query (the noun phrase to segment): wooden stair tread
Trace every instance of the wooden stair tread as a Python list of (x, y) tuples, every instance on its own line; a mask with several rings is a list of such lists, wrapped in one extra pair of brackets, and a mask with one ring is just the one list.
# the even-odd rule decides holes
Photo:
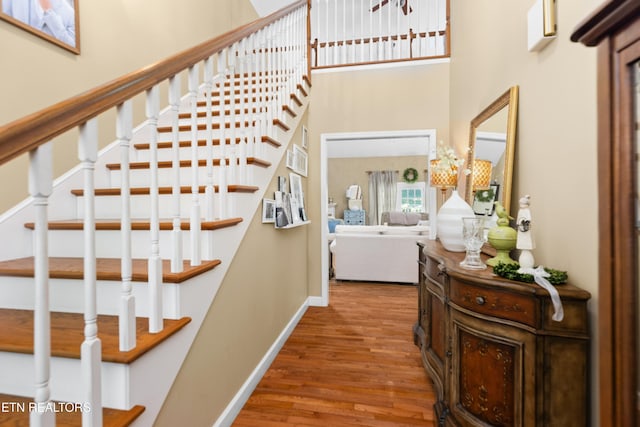
[[(261, 143), (267, 143), (277, 148), (281, 146), (279, 142), (268, 136), (261, 136)], [(172, 148), (172, 141), (166, 141), (164, 142), (157, 142), (157, 149), (168, 149)], [(150, 150), (150, 143), (136, 143), (133, 147), (139, 150)], [(187, 148), (192, 146), (191, 140), (184, 140), (179, 142), (179, 147), (183, 148)], [(206, 147), (206, 140), (202, 139), (198, 140), (198, 147)], [(213, 139), (211, 143), (215, 146), (220, 145), (220, 139)], [(229, 137), (226, 140), (226, 145), (231, 145), (231, 141)], [(236, 144), (240, 142), (241, 138), (237, 137), (236, 140)]]
[[(34, 399), (25, 397), (0, 394), (0, 407), (4, 404), (4, 408), (8, 411), (0, 411), (0, 425), (7, 427), (25, 427), (29, 425), (29, 404)], [(145, 409), (143, 406), (137, 405), (128, 410), (121, 410), (109, 408), (103, 408), (103, 427), (128, 427)], [(80, 410), (75, 411), (69, 410), (67, 406), (61, 406), (66, 409), (56, 412), (56, 427), (81, 427), (82, 423), (82, 414)], [(61, 402), (55, 402), (56, 405), (61, 405)]]
[[(237, 116), (243, 113), (256, 113), (258, 109), (254, 107), (252, 108), (245, 108), (243, 109), (239, 108), (235, 108), (234, 112)], [(192, 116), (191, 112), (183, 112), (178, 114), (179, 119), (190, 119)], [(199, 111), (196, 113), (196, 117), (203, 118), (207, 117), (207, 111)], [(221, 112), (218, 110), (216, 110), (211, 112), (212, 117), (219, 117)], [(227, 117), (231, 116), (231, 110), (226, 108), (225, 113)]]
[[(178, 273), (171, 272), (171, 260), (162, 260), (162, 283), (181, 283), (200, 274), (211, 270), (220, 264), (221, 260), (204, 261), (198, 266), (191, 266), (188, 260), (183, 261), (183, 271)], [(49, 257), (49, 277), (57, 279), (71, 279), (82, 280), (84, 272), (83, 258), (61, 257)], [(0, 276), (27, 277), (34, 277), (34, 257), (29, 257), (10, 260), (0, 261)], [(96, 275), (98, 280), (122, 282), (121, 268), (121, 260), (117, 258), (96, 258)], [(144, 259), (133, 259), (132, 264), (132, 282), (148, 282), (148, 261)]]
[[(122, 353), (119, 349), (119, 325), (118, 316), (104, 315), (98, 315), (97, 319), (98, 331), (98, 336), (101, 341), (102, 353), (102, 360), (106, 362), (129, 364), (134, 361), (181, 329), (191, 321), (187, 316), (177, 320), (169, 319), (163, 319), (164, 329), (157, 333), (149, 333), (148, 328), (148, 318), (136, 317), (136, 348)], [(51, 357), (75, 358), (79, 360), (81, 344), (84, 340), (84, 318), (82, 313), (50, 312), (51, 330)], [(33, 354), (33, 311), (29, 310), (7, 309), (0, 309), (0, 322), (3, 326), (0, 330), (0, 351), (29, 354)]]
[[(84, 227), (84, 220), (79, 219), (68, 220), (50, 221), (48, 224), (48, 230), (82, 230)], [(209, 231), (237, 225), (244, 219), (238, 217), (219, 220), (209, 221), (202, 221), (201, 226), (201, 230)], [(96, 219), (96, 230), (121, 230), (121, 223), (119, 219)], [(150, 221), (133, 220), (131, 226), (131, 230), (150, 230)], [(173, 225), (172, 220), (160, 220), (160, 230), (173, 230)], [(190, 221), (181, 221), (181, 230), (190, 230)], [(34, 223), (25, 223), (25, 227), (29, 229), (34, 229)]]
[(304, 87), (300, 84), (297, 84), (297, 88), (305, 97), (309, 95), (308, 94)]
[[(166, 126), (157, 126), (157, 133), (169, 133), (173, 132), (173, 128), (170, 124)], [(193, 127), (191, 123), (179, 125), (177, 131), (182, 132), (191, 131)], [(277, 118), (273, 118), (273, 124), (282, 128), (283, 130), (288, 131), (289, 127), (287, 126)], [(248, 121), (244, 121), (244, 126), (239, 120), (234, 123), (234, 128), (240, 128), (243, 126), (247, 129), (253, 125)], [(207, 130), (207, 123), (196, 123), (196, 129), (200, 131)], [(211, 123), (211, 130), (219, 130), (221, 127), (220, 123)], [(301, 107), (302, 103), (295, 95), (291, 95), (295, 102)], [(225, 129), (230, 129), (233, 125), (229, 122), (225, 123)]]
[[(255, 96), (249, 97), (244, 95), (244, 99), (246, 103), (254, 103), (259, 101), (259, 98)], [(207, 100), (198, 100), (196, 104), (199, 108), (207, 105)], [(211, 104), (213, 106), (219, 106), (221, 103), (220, 98), (212, 99)], [(222, 105), (230, 105), (230, 100), (231, 99), (227, 98), (222, 100)], [(239, 97), (235, 97), (236, 103), (239, 103)], [(264, 98), (266, 95), (261, 96)]]
[[(267, 161), (253, 157), (247, 157), (247, 164), (263, 167), (268, 167), (272, 164)], [(130, 169), (150, 169), (150, 162), (131, 162), (129, 165)], [(166, 161), (158, 161), (158, 168), (171, 168), (174, 163), (170, 160)], [(105, 166), (110, 170), (121, 170), (121, 163), (110, 163)], [(191, 167), (191, 160), (180, 160), (180, 167)], [(206, 167), (207, 163), (206, 159), (201, 159), (197, 162), (199, 167)], [(213, 164), (215, 166), (220, 166), (220, 159), (214, 159)], [(226, 158), (226, 164), (229, 166), (230, 160)], [(239, 158), (237, 162), (239, 164)]]
[[(234, 193), (255, 193), (260, 187), (245, 185), (227, 185), (227, 191)], [(122, 193), (120, 188), (96, 188), (94, 194), (97, 196), (118, 196)], [(135, 187), (130, 189), (130, 195), (146, 195), (150, 194), (150, 187)], [(173, 194), (173, 187), (159, 187), (159, 194)], [(180, 186), (180, 194), (191, 194), (192, 190), (191, 186)], [(74, 189), (70, 192), (76, 196), (84, 196), (84, 190), (80, 189)], [(199, 193), (205, 193), (206, 187), (205, 185), (199, 186)], [(219, 193), (219, 186), (214, 184), (214, 191)]]
[(306, 82), (309, 87), (312, 87), (311, 80), (309, 76), (305, 74), (305, 75), (302, 76), (303, 80)]
[[(157, 133), (169, 133), (173, 131), (173, 128), (170, 124), (166, 126), (157, 126)], [(188, 131), (192, 131), (192, 126), (189, 122), (188, 124), (182, 124), (178, 126), (178, 130), (182, 132)], [(206, 130), (207, 128), (206, 123), (199, 123), (195, 125), (197, 130)], [(221, 128), (220, 123), (212, 123), (212, 130), (217, 130)], [(235, 128), (239, 128), (243, 126), (241, 122), (237, 121), (234, 125)], [(230, 129), (232, 124), (228, 122), (224, 124), (226, 129)], [(252, 124), (245, 120), (244, 127), (250, 127)]]

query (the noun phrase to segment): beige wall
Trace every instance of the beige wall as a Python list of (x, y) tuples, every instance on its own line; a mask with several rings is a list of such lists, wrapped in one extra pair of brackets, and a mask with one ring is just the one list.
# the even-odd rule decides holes
[[(436, 129), (436, 139), (449, 142), (449, 63), (435, 63), (387, 69), (376, 69), (320, 74), (313, 73), (312, 99), (309, 109), (310, 164), (309, 169), (309, 211), (319, 218), (320, 202), (320, 139), (322, 134), (329, 133), (364, 132), (399, 130)], [(316, 221), (311, 226), (309, 254), (309, 295), (321, 295), (320, 235), (322, 226), (327, 226)]]
[[(80, 36), (81, 55), (76, 55), (0, 19), (0, 51), (2, 55), (2, 78), (0, 82), (0, 126), (176, 53), (230, 30), (258, 17), (249, 0), (236, 1), (220, 0), (198, 0), (187, 2), (162, 0), (151, 2), (125, 1), (79, 2)], [(25, 155), (2, 167), (0, 171), (0, 182), (12, 182), (12, 186), (0, 185), (0, 213), (27, 197), (27, 159)], [(59, 176), (77, 163), (76, 134), (56, 142), (54, 152), (54, 175)], [(114, 119), (99, 124), (101, 135), (100, 147), (104, 147), (113, 141)], [(135, 103), (138, 112), (136, 124), (140, 123), (143, 104), (140, 100)]]
[[(512, 85), (518, 85), (520, 90), (514, 185), (511, 214), (517, 214), (517, 199), (526, 194), (530, 194), (535, 246), (534, 255), (538, 264), (568, 271), (571, 282), (591, 292), (593, 297), (590, 305), (593, 349), (597, 348), (597, 249), (596, 104), (596, 51), (569, 41), (572, 29), (599, 4), (599, 0), (581, 2), (557, 1), (558, 23), (558, 37), (540, 53), (527, 52), (527, 11), (533, 2), (516, 2), (508, 0), (479, 0), (463, 2), (451, 2), (452, 49), (451, 68), (451, 134), (456, 143), (467, 144), (469, 120)], [(592, 382), (594, 415), (597, 411), (597, 353), (592, 351)]]
[[(360, 185), (362, 192), (362, 203), (365, 210), (369, 210), (368, 171), (393, 170), (398, 172), (398, 183), (403, 181), (402, 175), (405, 169), (411, 167), (418, 171), (418, 181), (425, 182), (426, 156), (400, 156), (398, 157), (371, 157), (349, 158), (336, 158), (328, 159), (327, 165), (328, 171), (328, 194), (336, 204), (336, 218), (343, 218), (343, 210), (348, 209), (345, 191), (349, 186), (355, 184)], [(370, 224), (369, 216), (367, 211), (367, 224)]]

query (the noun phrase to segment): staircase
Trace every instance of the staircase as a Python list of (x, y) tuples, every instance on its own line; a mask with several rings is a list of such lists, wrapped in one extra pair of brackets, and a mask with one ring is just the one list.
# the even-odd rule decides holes
[[(5, 243), (0, 251), (0, 425), (95, 426), (152, 425), (255, 213), (258, 209), (307, 106), (310, 83), (308, 78), (306, 38), (307, 18), (306, 1), (300, 1), (243, 29), (244, 33), (222, 36), (139, 73), (149, 81), (125, 99), (116, 98), (141, 76), (126, 77), (108, 86), (114, 100), (97, 107), (103, 112), (117, 107), (117, 140), (98, 153), (95, 118), (88, 107), (69, 129), (78, 129), (81, 164), (52, 184), (47, 174), (51, 160), (47, 142), (22, 135), (32, 159), (32, 197), (0, 217), (0, 232)], [(40, 126), (33, 117), (0, 128), (0, 145)], [(131, 98), (145, 92), (147, 119), (133, 129)], [(160, 111), (158, 100), (161, 82), (167, 83), (169, 105)], [(66, 106), (98, 98), (99, 88), (90, 96), (70, 100)], [(188, 93), (180, 94), (180, 76), (188, 75)], [(51, 110), (65, 116), (70, 114), (53, 105)], [(3, 163), (17, 154), (0, 154)], [(42, 134), (53, 133), (42, 124)], [(157, 79), (162, 71), (167, 79)]]

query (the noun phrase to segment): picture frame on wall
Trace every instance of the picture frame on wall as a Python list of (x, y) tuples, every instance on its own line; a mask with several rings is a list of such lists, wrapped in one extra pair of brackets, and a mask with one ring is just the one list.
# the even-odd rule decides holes
[(296, 169), (295, 168), (295, 155), (293, 150), (287, 150), (286, 155), (286, 167), (292, 170)]
[(294, 144), (293, 148), (294, 158), (294, 166), (293, 168), (294, 172), (306, 177), (307, 176), (308, 160), (307, 153), (299, 146)]
[(303, 125), (302, 128), (302, 137), (301, 142), (302, 148), (308, 151), (308, 131), (306, 127), (306, 126)]
[(274, 223), (276, 214), (276, 203), (274, 199), (267, 199), (263, 199), (262, 212), (262, 223)]
[(79, 0), (0, 0), (0, 19), (10, 23), (26, 31), (76, 54), (80, 55)]

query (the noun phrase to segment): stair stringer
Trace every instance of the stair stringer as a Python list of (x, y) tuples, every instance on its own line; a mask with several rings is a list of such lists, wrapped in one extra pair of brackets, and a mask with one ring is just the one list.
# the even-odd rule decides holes
[[(136, 404), (145, 406), (145, 411), (133, 425), (145, 426), (151, 425), (156, 417), (208, 311), (249, 226), (250, 221), (244, 221), (234, 227), (215, 231), (216, 240), (225, 243), (214, 250), (214, 256), (221, 260), (221, 264), (213, 270), (191, 279), (175, 288), (172, 303), (174, 307), (171, 317), (188, 316), (193, 320), (179, 332), (131, 364), (125, 365), (103, 362), (102, 371), (103, 405), (120, 409), (128, 409)], [(243, 201), (236, 204), (237, 216), (250, 219), (258, 212), (267, 187), (273, 178), (279, 165), (308, 106), (308, 98), (304, 98), (302, 107), (294, 107), (298, 113), (296, 117), (287, 119), (290, 130), (278, 136), (281, 147), (265, 149), (264, 158), (273, 165), (267, 168), (254, 171), (255, 184), (260, 188), (257, 192), (243, 195)], [(31, 231), (24, 228), (25, 218), (34, 217), (30, 200), (26, 200), (0, 217), (0, 229), (12, 230), (11, 242), (25, 242), (20, 245), (12, 245), (13, 252), (0, 247), (0, 260), (32, 255)], [(82, 401), (79, 360), (55, 357), (51, 362), (51, 399)], [(76, 214), (76, 204), (69, 190), (80, 186), (81, 169), (75, 168), (57, 180), (50, 201), (50, 219), (63, 219)], [(31, 378), (33, 370), (32, 356), (0, 352), (0, 366), (18, 366), (7, 381), (0, 381), (0, 391), (22, 395), (32, 395), (33, 384), (28, 382), (16, 390), (15, 383), (24, 383), (24, 378)], [(114, 143), (100, 152), (98, 164), (119, 161), (118, 144)], [(96, 172), (96, 186), (109, 182), (109, 177)]]

